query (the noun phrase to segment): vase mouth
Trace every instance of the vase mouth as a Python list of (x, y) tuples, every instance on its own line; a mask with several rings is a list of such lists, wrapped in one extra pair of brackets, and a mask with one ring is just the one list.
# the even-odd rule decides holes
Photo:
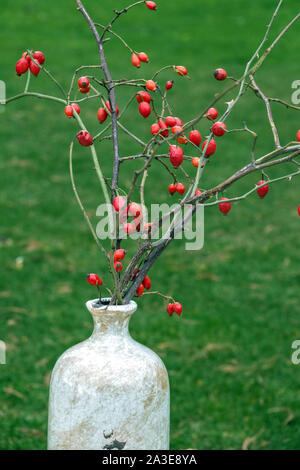
[(91, 300), (86, 302), (86, 306), (89, 311), (92, 315), (102, 315), (121, 314), (131, 315), (137, 310), (137, 305), (135, 301), (131, 300), (129, 304), (123, 305), (109, 305), (111, 298), (105, 298), (101, 299), (102, 303), (101, 305), (98, 298)]

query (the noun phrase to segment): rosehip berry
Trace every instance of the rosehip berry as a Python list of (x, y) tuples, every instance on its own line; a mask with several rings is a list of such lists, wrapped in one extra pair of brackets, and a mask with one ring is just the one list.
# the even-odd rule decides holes
[[(219, 210), (225, 215), (226, 215), (230, 212), (231, 208), (231, 202), (224, 202), (219, 204)], [(224, 201), (228, 201), (228, 198), (222, 198), (219, 200)]]
[(300, 217), (300, 205), (298, 205), (298, 214)]
[(227, 77), (227, 73), (224, 69), (220, 68), (219, 68), (215, 70), (213, 74), (216, 79), (220, 81), (222, 81), (226, 79)]
[(151, 280), (149, 276), (148, 275), (146, 276), (145, 277), (142, 283), (144, 287), (146, 290), (150, 290), (152, 282), (151, 284)]
[(176, 121), (176, 125), (181, 126), (183, 126), (183, 122), (180, 118), (176, 117), (175, 116)]
[[(258, 194), (260, 198), (264, 198), (267, 194), (269, 190), (269, 186), (270, 185), (266, 184), (260, 188), (257, 189), (257, 194)], [(263, 185), (264, 183), (268, 183), (264, 180), (262, 180), (257, 183), (257, 186)]]
[(139, 217), (142, 213), (142, 210), (140, 205), (134, 202), (133, 202), (129, 204), (128, 209), (129, 214), (135, 217)]
[[(105, 103), (105, 105), (109, 112), (111, 113), (111, 108), (109, 100), (108, 99)], [(116, 108), (117, 118), (119, 115), (119, 108), (116, 104)]]
[(197, 168), (199, 166), (200, 158), (196, 157), (195, 156), (192, 160), (192, 165)]
[(164, 130), (159, 134), (163, 136), (163, 137), (167, 137), (169, 133), (167, 124), (161, 119), (160, 118), (158, 122), (161, 130), (162, 129)]
[(219, 137), (224, 135), (226, 131), (227, 127), (226, 127), (225, 123), (221, 122), (217, 122), (213, 124), (212, 128), (212, 132), (214, 135)]
[(65, 113), (67, 117), (71, 118), (73, 115), (74, 110), (72, 106), (71, 105), (67, 105), (64, 110)]
[(101, 107), (98, 109), (97, 116), (98, 120), (101, 124), (102, 123), (107, 119), (108, 114), (105, 108)]
[(165, 122), (168, 127), (172, 127), (176, 126), (177, 122), (177, 118), (172, 116), (168, 116), (167, 118), (166, 116)]
[(151, 1), (145, 1), (145, 3), (148, 9), (153, 10), (157, 10), (157, 6), (155, 2)]
[(175, 125), (171, 128), (171, 132), (174, 134), (177, 134), (183, 131), (183, 128), (181, 126)]
[(137, 102), (140, 103), (144, 101), (150, 103), (152, 99), (151, 95), (147, 92), (145, 91), (141, 91), (137, 93), (136, 98)]
[(140, 68), (140, 60), (138, 56), (138, 54), (137, 56), (134, 52), (131, 57), (131, 59), (132, 65), (138, 68)]
[(78, 115), (80, 114), (80, 106), (76, 103), (72, 103), (71, 105)]
[(175, 302), (173, 305), (173, 311), (180, 316), (182, 313), (182, 306), (179, 302)]
[(166, 90), (169, 90), (173, 88), (174, 81), (172, 80), (168, 81), (166, 83)]
[(150, 131), (152, 135), (154, 135), (158, 134), (161, 128), (160, 128), (159, 124), (155, 123), (151, 126)]
[(79, 90), (82, 94), (86, 94), (90, 92), (90, 87), (85, 87), (87, 88), (79, 88)]
[(113, 206), (116, 212), (118, 212), (124, 207), (126, 203), (126, 199), (125, 198), (121, 196), (118, 196), (114, 198), (113, 202)]
[(114, 262), (118, 261), (122, 261), (125, 257), (127, 252), (125, 252), (127, 251), (123, 249), (119, 249), (114, 252)]
[(174, 312), (174, 304), (170, 303), (169, 303), (166, 308), (166, 310), (169, 316), (172, 316)]
[(181, 183), (177, 183), (176, 186), (176, 190), (179, 194), (183, 195), (181, 194), (184, 194), (185, 190), (185, 186)]
[(202, 192), (200, 189), (196, 189), (194, 196), (197, 196), (203, 193)]
[(139, 111), (141, 115), (145, 118), (147, 118), (151, 113), (151, 107), (149, 103), (145, 102), (141, 102), (139, 105)]
[(175, 71), (181, 76), (183, 76), (188, 75), (188, 71), (187, 71), (186, 67), (182, 66), (175, 66)]
[(87, 274), (87, 279), (88, 283), (94, 286), (101, 286), (103, 283), (100, 277), (97, 275), (93, 273), (88, 275)]
[(86, 76), (84, 76), (79, 78), (78, 83), (79, 88), (88, 88), (89, 86), (90, 81), (89, 80)]
[(34, 76), (38, 76), (40, 72), (41, 69), (40, 69), (38, 60), (34, 60), (36, 61), (34, 62), (31, 60), (29, 64), (29, 67), (31, 72)]
[[(205, 155), (208, 157), (214, 154), (216, 150), (216, 143), (214, 139), (211, 139), (209, 143), (205, 152)], [(203, 144), (202, 151), (206, 147), (208, 140), (207, 138)]]
[(32, 54), (32, 55), (35, 60), (39, 62), (40, 65), (44, 64), (45, 60), (45, 56), (42, 52), (38, 51), (37, 51)]
[(25, 58), (21, 58), (16, 64), (16, 71), (17, 75), (21, 76), (22, 74), (26, 73), (29, 67), (29, 63)]
[(177, 137), (177, 142), (181, 144), (186, 145), (188, 142), (188, 140), (186, 136), (184, 135), (180, 135), (182, 136)]
[(184, 153), (181, 147), (175, 145), (171, 145), (169, 149), (170, 161), (174, 168), (178, 168), (182, 163), (183, 161)]
[(123, 269), (123, 264), (120, 262), (118, 261), (114, 263), (115, 270), (118, 272), (121, 272)]
[(202, 137), (199, 131), (197, 130), (192, 130), (189, 135), (189, 140), (194, 144), (197, 146), (199, 146), (202, 140)]
[(138, 297), (141, 297), (143, 295), (144, 289), (145, 289), (143, 284), (140, 284), (136, 292)]
[(131, 223), (127, 223), (123, 225), (123, 229), (125, 233), (129, 234), (129, 235), (134, 233), (135, 231), (135, 225)]
[(146, 53), (142, 52), (141, 51), (138, 55), (139, 60), (142, 62), (148, 63), (149, 61), (148, 55)]
[(213, 120), (217, 119), (218, 115), (218, 113), (217, 109), (213, 108), (212, 108), (208, 109), (208, 110), (206, 114), (207, 119), (209, 120)]
[(300, 142), (300, 129), (297, 133), (296, 138), (297, 141)]
[(146, 88), (150, 90), (151, 91), (155, 91), (157, 86), (156, 87), (156, 83), (152, 80), (148, 80), (146, 83)]
[(93, 143), (93, 138), (91, 134), (87, 131), (82, 130), (77, 133), (77, 139), (79, 143), (83, 146), (91, 146)]
[(171, 184), (168, 186), (168, 190), (171, 195), (173, 195), (177, 190), (176, 191), (176, 186), (175, 184)]

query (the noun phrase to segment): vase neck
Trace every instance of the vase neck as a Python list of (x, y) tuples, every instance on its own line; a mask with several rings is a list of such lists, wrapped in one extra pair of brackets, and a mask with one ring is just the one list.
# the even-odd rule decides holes
[(136, 302), (131, 302), (127, 305), (115, 306), (99, 306), (96, 300), (87, 302), (87, 307), (93, 317), (94, 325), (94, 330), (92, 336), (95, 340), (97, 337), (110, 336), (115, 336), (124, 337), (129, 335), (128, 325), (131, 317), (137, 307)]

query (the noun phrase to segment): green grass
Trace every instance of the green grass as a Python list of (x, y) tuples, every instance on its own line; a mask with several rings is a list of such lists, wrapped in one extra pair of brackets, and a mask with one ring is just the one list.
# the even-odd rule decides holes
[[(263, 202), (255, 196), (234, 206), (229, 216), (223, 217), (215, 206), (205, 211), (205, 246), (201, 252), (186, 252), (179, 240), (173, 243), (151, 272), (154, 288), (176, 297), (185, 306), (182, 319), (167, 317), (161, 299), (150, 296), (139, 301), (139, 309), (130, 323), (133, 337), (156, 351), (163, 359), (169, 371), (172, 397), (171, 418), (171, 449), (240, 449), (247, 438), (252, 438), (249, 449), (298, 449), (300, 443), (299, 369), (291, 363), (291, 344), (300, 335), (299, 280), (299, 180), (274, 185)], [(74, 199), (68, 177), (68, 145), (76, 130), (75, 123), (67, 120), (59, 104), (28, 99), (10, 104), (0, 116), (1, 126), (0, 196), (1, 212), (1, 311), (0, 336), (7, 344), (7, 364), (0, 366), (0, 449), (44, 449), (46, 445), (48, 387), (50, 372), (57, 358), (65, 349), (89, 336), (93, 326), (83, 303), (95, 294), (85, 281), (86, 272), (104, 273), (104, 263), (89, 233)], [(114, 77), (150, 75), (163, 65), (177, 63), (186, 65), (193, 79), (189, 81), (177, 77), (169, 100), (185, 121), (200, 112), (223, 85), (210, 78), (213, 69), (223, 65), (231, 75), (240, 76), (245, 63), (257, 46), (276, 4), (275, 0), (252, 2), (213, 0), (198, 2), (187, 0), (183, 2), (162, 2), (157, 14), (141, 8), (130, 11), (115, 27), (135, 48), (149, 53), (152, 63), (136, 72), (130, 65), (130, 57), (117, 41), (111, 40), (106, 49)], [(14, 64), (26, 46), (45, 51), (47, 66), (64, 86), (68, 85), (73, 69), (81, 64), (97, 63), (97, 52), (88, 28), (72, 2), (15, 1), (2, 4), (0, 33), (2, 48), (1, 79), (6, 82), (8, 97), (22, 91), (24, 79), (15, 77)], [(257, 79), (266, 94), (290, 101), (292, 81), (299, 79), (299, 24), (296, 24), (265, 64)], [(205, 189), (222, 180), (248, 161), (251, 140), (245, 133), (222, 138), (203, 179)], [(243, 121), (258, 132), (257, 156), (272, 149), (272, 136), (266, 120), (263, 103), (251, 95), (246, 95), (228, 121), (228, 128), (240, 127)], [(102, 199), (88, 150), (75, 147), (75, 171), (81, 194), (96, 224), (95, 209)], [(299, 113), (274, 105), (274, 113), (283, 143), (293, 140), (299, 125)], [(170, 178), (158, 164), (153, 166), (151, 183), (146, 191), (146, 201), (169, 201), (166, 190)], [(86, 6), (100, 23), (109, 22), (111, 9), (124, 6), (124, 1), (87, 2)], [(298, 0), (289, 0), (275, 21), (273, 35), (279, 31), (299, 9)], [(142, 136), (147, 136), (150, 121), (139, 118), (133, 105), (126, 125)], [(99, 129), (95, 117), (97, 102), (82, 105), (82, 114), (93, 133)], [(105, 174), (110, 175), (112, 152), (110, 142), (98, 148)], [(227, 191), (226, 195), (241, 194), (257, 181), (258, 175), (249, 178)], [(53, 85), (42, 75), (32, 81), (34, 90), (54, 92)], [(122, 135), (121, 155), (137, 152), (138, 147)], [(128, 188), (133, 165), (129, 164), (122, 172), (121, 187)], [(120, 109), (132, 91), (121, 89), (117, 96)], [(274, 178), (293, 168), (288, 167), (268, 172)], [(208, 123), (198, 126), (204, 135), (208, 132)], [(173, 74), (164, 73), (161, 80), (173, 78)], [(16, 261), (20, 256), (24, 261), (20, 270)]]

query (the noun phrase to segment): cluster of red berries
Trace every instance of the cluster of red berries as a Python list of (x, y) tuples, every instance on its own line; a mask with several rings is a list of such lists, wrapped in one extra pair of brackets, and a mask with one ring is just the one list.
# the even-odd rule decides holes
[(182, 306), (179, 302), (175, 302), (173, 303), (169, 303), (166, 308), (166, 310), (169, 316), (172, 316), (174, 312), (175, 313), (180, 316), (182, 314), (182, 310), (183, 310)]
[(79, 91), (84, 94), (85, 94), (89, 93), (90, 89), (90, 82), (88, 78), (89, 77), (84, 76), (82, 77), (80, 77), (78, 81)]
[(80, 106), (78, 104), (74, 103), (70, 104), (72, 105), (67, 105), (64, 110), (65, 113), (68, 118), (71, 118), (74, 114), (74, 109), (79, 116), (80, 112)]
[(21, 58), (16, 64), (16, 71), (17, 75), (21, 76), (21, 75), (26, 73), (29, 69), (31, 73), (35, 76), (38, 76), (39, 73), (41, 69), (40, 70), (40, 65), (44, 64), (45, 60), (45, 56), (42, 52), (38, 51), (35, 51), (32, 55), (32, 56), (34, 60), (32, 60), (31, 56), (26, 52), (23, 53)]
[(169, 193), (172, 195), (176, 193), (177, 192), (182, 195), (183, 194), (185, 193), (185, 188), (184, 184), (180, 183), (175, 183), (177, 184), (170, 184), (168, 188)]
[(148, 55), (146, 53), (142, 52), (138, 53), (139, 54), (134, 53), (132, 54), (131, 59), (132, 65), (138, 68), (140, 68), (141, 62), (146, 63), (150, 62), (149, 61)]
[[(151, 281), (150, 277), (147, 275), (146, 275), (142, 282), (137, 289), (136, 293), (138, 297), (141, 297), (143, 294), (145, 289), (148, 290), (150, 290), (152, 284)], [(139, 271), (137, 271), (135, 276), (137, 275)]]
[[(143, 219), (142, 209), (140, 205), (135, 202), (130, 202), (127, 206), (126, 204), (127, 202), (125, 198), (121, 196), (117, 196), (113, 201), (113, 206), (116, 212), (120, 214), (119, 219), (123, 229), (124, 233), (130, 235), (134, 233), (135, 231), (140, 232), (141, 228), (141, 223)], [(133, 223), (128, 221), (130, 216), (133, 217)], [(147, 224), (147, 229), (149, 229), (149, 224)], [(145, 230), (146, 225), (143, 229)]]
[[(100, 107), (97, 112), (97, 116), (98, 120), (101, 124), (106, 120), (109, 114), (111, 114), (111, 109), (110, 102), (107, 100), (105, 103), (105, 107)], [(119, 115), (119, 108), (117, 105), (116, 108), (117, 118)]]
[(145, 118), (147, 118), (151, 113), (151, 106), (150, 104), (152, 100), (152, 98), (149, 92), (145, 91), (139, 91), (136, 95), (136, 101), (138, 102), (139, 106), (139, 111), (141, 115)]
[[(113, 258), (115, 270), (120, 273), (123, 269), (123, 265), (121, 261), (124, 260), (125, 257), (127, 252), (123, 249), (119, 249), (114, 252), (114, 256)], [(110, 257), (110, 254), (109, 255)]]

